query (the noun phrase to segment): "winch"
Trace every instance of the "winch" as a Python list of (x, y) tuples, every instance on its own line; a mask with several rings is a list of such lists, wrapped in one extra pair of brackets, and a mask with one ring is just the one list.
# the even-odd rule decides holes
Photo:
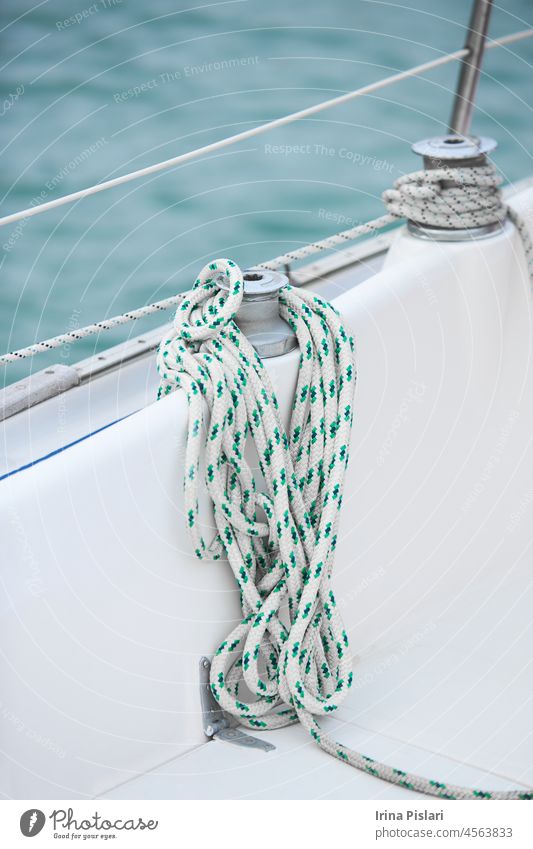
[[(276, 357), (287, 353), (298, 345), (295, 333), (279, 314), (279, 292), (289, 284), (288, 277), (281, 273), (261, 268), (252, 268), (243, 270), (243, 299), (235, 320), (240, 329), (246, 336), (262, 359)], [(229, 292), (229, 285), (226, 278), (220, 277), (220, 287)]]

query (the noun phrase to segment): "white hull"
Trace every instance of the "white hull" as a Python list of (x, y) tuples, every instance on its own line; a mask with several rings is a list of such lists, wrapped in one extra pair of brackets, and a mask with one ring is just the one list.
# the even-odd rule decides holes
[[(331, 274), (316, 286), (334, 300), (356, 338), (358, 369), (355, 422), (335, 571), (336, 595), (355, 656), (355, 682), (350, 699), (330, 724), (341, 740), (395, 766), (449, 782), (499, 789), (533, 785), (533, 739), (531, 735), (533, 610), (533, 444), (532, 300), (520, 239), (509, 224), (499, 236), (460, 245), (429, 243), (400, 232), (381, 269), (359, 284), (365, 265)], [(358, 772), (320, 752), (299, 726), (265, 734), (277, 750), (265, 753), (207, 741), (202, 728), (198, 673), (200, 656), (210, 655), (239, 617), (239, 598), (226, 563), (199, 563), (190, 551), (182, 513), (182, 483), (187, 399), (178, 393), (153, 404), (158, 380), (151, 354), (8, 419), (5, 425), (5, 477), (0, 483), (0, 534), (3, 544), (0, 680), (2, 684), (0, 793), (14, 798), (80, 798), (107, 795), (116, 798), (410, 798), (413, 794)], [(267, 361), (283, 410), (288, 411), (295, 383), (298, 353)], [(533, 189), (527, 188), (510, 201), (530, 221)]]

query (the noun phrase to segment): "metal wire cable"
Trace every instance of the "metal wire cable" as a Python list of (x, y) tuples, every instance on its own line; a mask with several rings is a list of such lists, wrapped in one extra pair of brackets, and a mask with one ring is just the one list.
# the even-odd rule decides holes
[[(372, 93), (388, 86), (465, 57), (469, 54), (466, 47), (413, 67), (357, 89), (281, 117), (234, 135), (135, 171), (11, 214), (0, 217), (1, 227), (101, 192), (176, 166), (245, 140), (309, 117), (336, 106), (342, 105), (362, 96)], [(514, 33), (499, 39), (492, 40), (486, 45), (488, 49), (504, 46), (533, 36), (533, 28)]]
[[(428, 70), (463, 57), (469, 52), (464, 48), (343, 95), (296, 112), (236, 135), (173, 158), (22, 211), (0, 218), (0, 227), (113, 187), (165, 169), (253, 136), (309, 116)], [(50, 338), (0, 356), (0, 365), (5, 365), (49, 351), (64, 345), (174, 307), (181, 301), (182, 295), (178, 294), (168, 298), (86, 326)], [(402, 208), (393, 202), (390, 193), (385, 192), (384, 199), (390, 212), (371, 221), (286, 253), (261, 264), (263, 268), (276, 269), (314, 254), (329, 250), (392, 224), (403, 215), (408, 216), (406, 199), (404, 195)], [(529, 273), (533, 276), (531, 241), (527, 227), (516, 214), (510, 213), (511, 218), (518, 228), (526, 251)], [(492, 41), (486, 44), (487, 49), (508, 45), (533, 36), (533, 27)], [(397, 181), (396, 187), (402, 192), (410, 187), (400, 186)], [(452, 195), (448, 193), (446, 202), (451, 201)], [(408, 182), (412, 174), (401, 180)]]

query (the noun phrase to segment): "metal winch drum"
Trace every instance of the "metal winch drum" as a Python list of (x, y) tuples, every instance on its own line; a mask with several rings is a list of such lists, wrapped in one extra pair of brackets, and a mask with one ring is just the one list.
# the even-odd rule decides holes
[[(240, 329), (250, 341), (260, 357), (264, 359), (280, 356), (294, 349), (298, 345), (295, 333), (279, 314), (279, 292), (289, 284), (288, 276), (277, 272), (260, 268), (248, 268), (243, 271), (243, 299), (235, 321)], [(219, 284), (221, 288), (229, 291), (229, 287), (225, 279), (221, 279)]]

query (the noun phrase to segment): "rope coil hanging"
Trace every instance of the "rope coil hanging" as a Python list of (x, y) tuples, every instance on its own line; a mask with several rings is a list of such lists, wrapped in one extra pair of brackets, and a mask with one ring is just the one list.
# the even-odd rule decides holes
[[(533, 799), (533, 790), (483, 791), (437, 782), (382, 764), (329, 738), (316, 720), (337, 710), (353, 684), (348, 639), (337, 610), (331, 582), (345, 474), (349, 455), (356, 373), (353, 341), (333, 307), (316, 295), (287, 286), (280, 294), (280, 313), (297, 334), (300, 350), (298, 379), (288, 433), (283, 427), (274, 390), (263, 363), (234, 321), (243, 293), (242, 271), (231, 260), (217, 259), (204, 268), (175, 314), (174, 333), (162, 341), (156, 361), (161, 380), (159, 397), (181, 388), (187, 393), (189, 411), (184, 483), (185, 512), (194, 550), (200, 559), (227, 557), (240, 591), (243, 617), (215, 652), (211, 668), (211, 690), (222, 708), (252, 729), (273, 729), (300, 721), (320, 747), (333, 756), (372, 775), (403, 787), (443, 798), (472, 799)], [(213, 505), (217, 533), (211, 543), (205, 542), (199, 526), (198, 493), (204, 482)], [(244, 454), (248, 440), (253, 440), (263, 480), (257, 481)], [(200, 456), (205, 451), (205, 481), (200, 480)], [(229, 293), (219, 288), (220, 274), (229, 282)], [(210, 413), (204, 417), (204, 401)]]

